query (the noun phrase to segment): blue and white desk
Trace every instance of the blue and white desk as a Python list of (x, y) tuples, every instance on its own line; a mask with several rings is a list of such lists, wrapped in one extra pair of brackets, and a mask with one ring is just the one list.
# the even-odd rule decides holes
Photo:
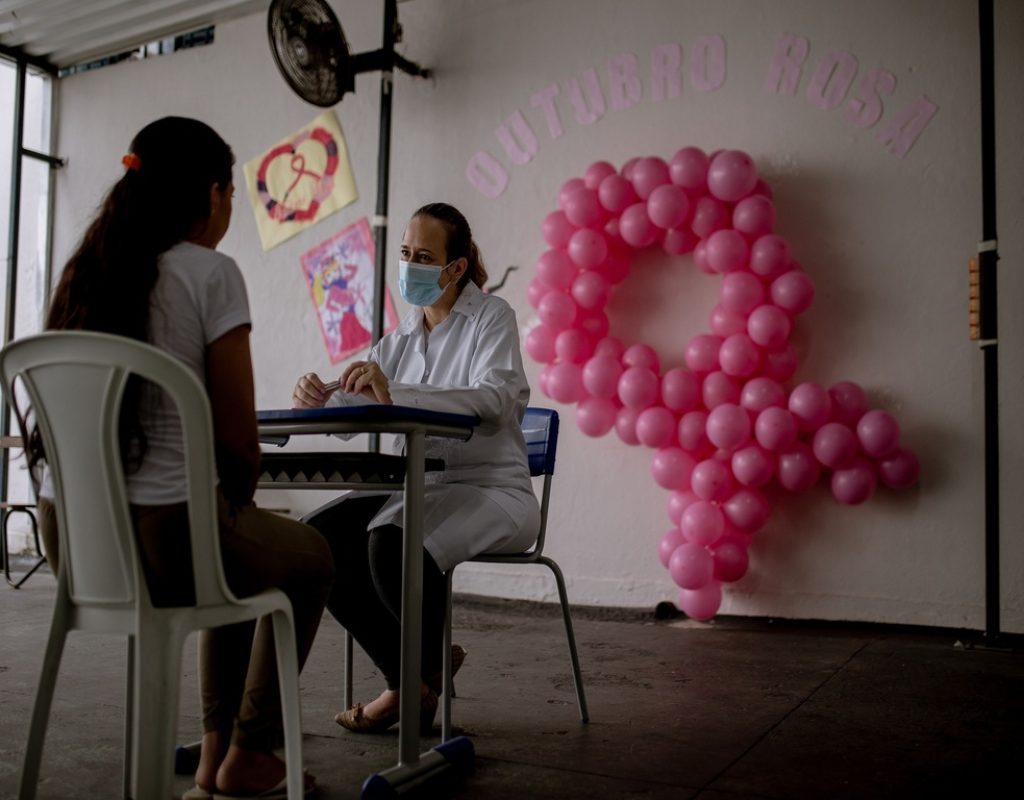
[[(322, 451), (300, 455), (290, 451), (281, 462), (282, 468), (291, 459), (288, 472), (303, 471), (302, 480), (288, 479), (283, 472), (264, 476), (258, 485), (260, 489), (377, 490), (404, 490), (403, 566), (401, 686), (418, 688), (420, 681), (423, 513), (425, 458), (425, 437), (432, 436), (468, 440), (479, 422), (476, 417), (444, 413), (393, 405), (367, 405), (331, 408), (267, 410), (258, 412), (258, 426), (261, 442), (281, 445), (293, 436), (369, 433), (404, 434), (406, 444), (404, 456), (383, 456), (377, 453), (340, 453), (335, 457)], [(373, 793), (372, 780), (382, 778), (394, 788), (440, 768), (445, 757), (435, 750), (419, 755), (419, 691), (402, 691), (400, 702), (399, 756), (397, 766), (369, 779), (364, 786), (364, 796)], [(270, 453), (265, 462), (273, 474), (275, 457)], [(301, 471), (300, 461), (308, 455), (309, 469)], [(461, 745), (471, 749), (471, 745), (466, 741)]]

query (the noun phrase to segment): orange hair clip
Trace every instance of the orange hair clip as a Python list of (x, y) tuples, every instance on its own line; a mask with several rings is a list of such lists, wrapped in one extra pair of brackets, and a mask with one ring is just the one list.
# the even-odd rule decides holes
[(121, 160), (122, 163), (127, 170), (135, 171), (139, 171), (141, 166), (141, 160), (137, 154), (130, 153), (123, 156)]

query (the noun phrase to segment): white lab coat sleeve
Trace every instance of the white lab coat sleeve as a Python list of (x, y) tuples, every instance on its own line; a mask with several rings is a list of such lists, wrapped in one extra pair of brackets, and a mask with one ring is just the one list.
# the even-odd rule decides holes
[(424, 408), (441, 412), (475, 415), (481, 419), (481, 431), (511, 423), (518, 424), (528, 402), (530, 389), (525, 376), (519, 342), (518, 327), (514, 310), (506, 304), (502, 304), (482, 318), (473, 338), (458, 342), (458, 348), (472, 348), (466, 386), (439, 386), (391, 382), (388, 388), (394, 404)]
[[(351, 394), (338, 389), (326, 400), (325, 407), (343, 407), (361, 405), (378, 404), (375, 399), (368, 398), (360, 394)], [(379, 364), (379, 353), (380, 341), (371, 350), (366, 359)], [(335, 433), (334, 437), (347, 441), (361, 434), (357, 433)]]

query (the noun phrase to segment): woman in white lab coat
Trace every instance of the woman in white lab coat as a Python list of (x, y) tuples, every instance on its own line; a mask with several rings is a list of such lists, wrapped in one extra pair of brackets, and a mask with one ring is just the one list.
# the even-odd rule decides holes
[[(457, 209), (440, 202), (419, 208), (409, 222), (400, 247), (399, 280), (402, 296), (414, 307), (397, 329), (373, 347), (367, 360), (351, 363), (340, 377), (340, 388), (332, 393), (315, 373), (299, 379), (292, 399), (299, 408), (379, 402), (478, 416), (482, 422), (467, 442), (446, 439), (426, 440), (427, 456), (445, 460), (445, 471), (427, 474), (424, 515), (423, 632), (421, 703), (423, 728), (432, 726), (439, 690), (445, 596), (444, 572), (480, 552), (520, 552), (533, 544), (539, 530), (540, 512), (530, 481), (525, 444), (520, 426), (530, 395), (522, 363), (516, 314), (504, 299), (481, 291), (487, 275), (466, 219)], [(357, 732), (383, 731), (398, 721), (400, 646), (402, 496), (352, 493), (324, 506), (305, 520), (325, 534), (334, 551), (337, 578), (327, 607), (367, 652), (384, 675), (388, 688), (371, 703), (342, 711), (335, 718), (340, 725)], [(462, 652), (455, 652), (455, 664), (461, 663)]]

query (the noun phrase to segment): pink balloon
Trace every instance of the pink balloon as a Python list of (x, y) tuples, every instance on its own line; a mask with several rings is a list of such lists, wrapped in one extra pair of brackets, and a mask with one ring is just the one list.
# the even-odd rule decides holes
[(630, 263), (628, 258), (620, 253), (610, 251), (606, 259), (594, 270), (606, 278), (610, 284), (614, 285), (620, 283), (629, 274), (630, 268)]
[(623, 211), (619, 221), (619, 231), (622, 239), (635, 248), (642, 249), (654, 243), (657, 238), (657, 230), (647, 213), (646, 204), (639, 202), (630, 206)]
[(705, 377), (702, 384), (702, 397), (705, 407), (710, 410), (724, 403), (739, 403), (740, 391), (738, 384), (728, 375), (722, 371), (715, 371)]
[(601, 340), (607, 335), (609, 328), (609, 322), (607, 317), (602, 311), (596, 310), (591, 310), (577, 309), (577, 313), (573, 325), (582, 331), (595, 342)]
[(726, 228), (729, 222), (729, 214), (725, 205), (715, 198), (704, 196), (699, 198), (692, 204), (693, 210), (691, 225), (691, 229), (698, 237), (705, 239), (715, 232)]
[(790, 319), (785, 311), (774, 305), (766, 304), (760, 306), (752, 311), (747, 322), (747, 329), (750, 339), (759, 346), (769, 350), (775, 350), (785, 344), (789, 337), (791, 329)]
[(706, 240), (701, 239), (697, 243), (693, 251), (693, 261), (698, 270), (710, 275), (716, 274), (711, 268), (707, 260), (706, 252), (707, 248), (706, 244)]
[(686, 542), (681, 531), (678, 527), (674, 527), (664, 534), (659, 544), (658, 548), (659, 558), (663, 566), (667, 569), (669, 566), (671, 555), (679, 546)]
[(861, 417), (856, 426), (856, 433), (861, 447), (868, 456), (878, 459), (884, 459), (895, 453), (899, 446), (900, 428), (896, 419), (890, 414), (884, 411), (875, 409), (866, 413)]
[(662, 159), (655, 157), (647, 157), (639, 160), (634, 166), (630, 176), (631, 181), (635, 190), (641, 199), (646, 200), (659, 185), (668, 184), (670, 180), (668, 166)]
[(546, 216), (542, 224), (542, 235), (546, 243), (552, 248), (560, 249), (566, 246), (575, 228), (568, 220), (563, 211), (559, 210), (550, 213)]
[(786, 450), (792, 446), (797, 440), (798, 430), (797, 422), (792, 413), (783, 408), (772, 406), (761, 411), (757, 416), (754, 427), (754, 432), (757, 442), (767, 450), (776, 452)]
[(618, 382), (623, 370), (617, 358), (611, 355), (603, 354), (596, 354), (583, 366), (582, 381), (585, 389), (592, 396), (609, 400), (617, 396), (618, 389)]
[(745, 268), (751, 251), (745, 237), (733, 229), (724, 229), (713, 232), (707, 239), (706, 254), (708, 264), (714, 272), (724, 274)]
[(595, 348), (595, 355), (607, 355), (617, 360), (620, 360), (624, 351), (624, 347), (621, 341), (615, 337), (603, 337), (597, 344)]
[[(663, 488), (678, 491), (689, 489), (691, 475), (696, 462), (691, 456), (678, 447), (662, 447), (654, 456), (651, 466), (651, 472), (657, 484)], [(638, 420), (638, 433), (644, 417), (651, 409), (641, 414)]]
[(608, 252), (607, 241), (601, 233), (592, 229), (584, 228), (573, 233), (568, 244), (568, 257), (580, 268), (586, 270), (595, 268), (606, 259)]
[(858, 454), (858, 444), (856, 435), (848, 427), (836, 422), (830, 422), (822, 426), (815, 432), (812, 442), (812, 448), (815, 456), (820, 463), (826, 467), (835, 470), (844, 468), (851, 464)]
[(717, 447), (731, 453), (749, 440), (751, 432), (751, 424), (750, 417), (746, 410), (737, 405), (729, 403), (719, 405), (709, 412), (707, 423), (707, 431), (708, 439)]
[(593, 190), (597, 190), (603, 179), (611, 175), (617, 174), (617, 171), (613, 165), (606, 161), (598, 161), (591, 164), (585, 172), (583, 180), (586, 188)]
[(642, 344), (636, 344), (627, 348), (622, 355), (622, 362), (625, 367), (645, 367), (656, 373), (660, 372), (660, 360), (655, 350), (648, 345)]
[(564, 207), (565, 214), (569, 222), (579, 227), (592, 227), (597, 228), (603, 226), (606, 218), (606, 213), (600, 203), (596, 192), (585, 188), (577, 188), (568, 195)]
[(737, 203), (733, 211), (732, 223), (734, 228), (747, 237), (753, 239), (772, 232), (775, 222), (775, 212), (773, 204), (769, 198), (755, 194), (744, 199)]
[(637, 437), (642, 444), (655, 448), (664, 448), (671, 444), (676, 437), (677, 429), (676, 417), (667, 409), (659, 405), (655, 405), (641, 411), (637, 418), (636, 427)]
[(536, 274), (547, 286), (561, 290), (568, 289), (579, 271), (577, 266), (564, 251), (551, 249), (544, 252), (538, 260), (536, 267)]
[(791, 343), (787, 342), (780, 349), (764, 353), (761, 372), (764, 377), (770, 378), (780, 383), (784, 383), (791, 379), (797, 370), (798, 362), (796, 350)]
[(831, 479), (831, 490), (834, 497), (841, 502), (848, 505), (858, 505), (868, 500), (873, 495), (877, 485), (877, 476), (873, 464), (862, 456), (854, 460), (849, 466), (835, 471)]
[(719, 359), (723, 373), (738, 377), (749, 377), (757, 372), (761, 363), (761, 354), (751, 337), (743, 333), (736, 333), (727, 337), (720, 348)]
[(761, 376), (749, 379), (744, 385), (741, 392), (740, 405), (751, 412), (758, 413), (771, 406), (785, 407), (787, 400), (785, 391), (777, 381)]
[(575, 319), (577, 312), (577, 307), (570, 296), (564, 292), (557, 290), (551, 290), (541, 298), (537, 309), (538, 315), (543, 323), (555, 330), (559, 331), (569, 327)]
[(538, 378), (538, 385), (542, 393), (547, 397), (551, 397), (549, 383), (551, 370), (554, 365), (552, 364), (546, 364), (540, 371)]
[(721, 605), (722, 596), (720, 583), (713, 579), (696, 590), (680, 589), (679, 596), (679, 606), (688, 617), (700, 621), (706, 621), (715, 616)]
[(684, 360), (688, 368), (693, 372), (699, 374), (707, 373), (715, 370), (719, 367), (718, 357), (723, 338), (706, 334), (701, 334), (690, 339), (684, 350)]
[(697, 147), (686, 147), (678, 150), (669, 163), (669, 173), (672, 183), (692, 193), (702, 192), (706, 186), (706, 179), (709, 162), (707, 155)]
[(724, 338), (739, 333), (746, 333), (747, 327), (747, 321), (745, 316), (729, 311), (720, 304), (716, 304), (712, 309), (709, 316), (709, 327), (713, 334)]
[(601, 309), (606, 305), (610, 297), (611, 287), (607, 279), (599, 273), (594, 271), (584, 271), (575, 278), (570, 290), (572, 297), (581, 308), (588, 309)]
[(771, 283), (770, 292), (772, 302), (790, 314), (796, 315), (806, 311), (811, 305), (814, 299), (815, 291), (813, 280), (803, 272), (798, 270), (791, 270), (782, 274)]
[(559, 360), (578, 364), (582, 364), (593, 355), (594, 341), (582, 331), (576, 328), (567, 328), (556, 335), (554, 344), (555, 352)]
[(767, 234), (758, 238), (750, 248), (749, 264), (751, 271), (765, 279), (772, 279), (788, 270), (791, 264), (791, 253), (789, 243), (782, 237), (775, 234)]
[(556, 363), (551, 368), (548, 380), (549, 395), (558, 402), (567, 403), (575, 403), (584, 396), (580, 366), (572, 363)]
[(725, 528), (725, 519), (721, 510), (712, 503), (702, 500), (694, 503), (684, 510), (680, 523), (680, 528), (686, 540), (691, 543), (704, 546), (711, 545), (720, 540)]
[(675, 228), (681, 225), (687, 218), (690, 208), (690, 202), (684, 190), (672, 184), (665, 184), (656, 187), (650, 194), (647, 201), (647, 211), (652, 222), (659, 227), (664, 229)]
[(699, 500), (688, 488), (683, 490), (676, 490), (671, 492), (668, 501), (668, 515), (670, 519), (674, 524), (678, 525), (681, 519), (682, 513), (688, 507)]
[(705, 459), (696, 464), (691, 475), (691, 489), (702, 500), (721, 502), (730, 496), (734, 485), (730, 469), (727, 465), (716, 459)]
[(747, 572), (749, 564), (746, 542), (740, 536), (728, 536), (721, 539), (716, 543), (712, 551), (714, 563), (713, 579), (723, 582), (732, 582), (740, 579)]
[(771, 188), (764, 180), (759, 178), (752, 192), (752, 195), (757, 195), (765, 197), (770, 200), (772, 200), (774, 196), (773, 190)]
[(665, 252), (670, 255), (680, 255), (692, 252), (700, 241), (699, 237), (690, 230), (685, 228), (671, 228), (665, 232), (662, 242), (662, 246)]
[(617, 412), (617, 406), (609, 399), (594, 397), (587, 397), (579, 401), (576, 407), (576, 419), (578, 427), (586, 436), (599, 437), (608, 433), (615, 424)]
[(734, 477), (742, 485), (756, 488), (767, 484), (775, 474), (776, 462), (772, 454), (758, 445), (750, 445), (735, 451), (731, 459), (731, 466)]
[(777, 469), (777, 478), (780, 485), (789, 491), (795, 492), (807, 490), (816, 484), (820, 475), (820, 467), (810, 447), (802, 442), (797, 442), (788, 449), (780, 454)]
[(803, 431), (815, 431), (829, 420), (831, 413), (831, 402), (828, 392), (818, 384), (808, 382), (799, 385), (792, 390), (788, 402), (788, 408), (797, 420), (798, 427)]
[(568, 202), (570, 196), (577, 190), (586, 188), (584, 181), (580, 178), (572, 178), (563, 183), (559, 191), (558, 198), (558, 207), (564, 211)]
[(657, 374), (645, 367), (629, 367), (621, 375), (618, 382), (618, 395), (625, 406), (640, 411), (654, 404), (658, 400), (659, 382)]
[(770, 508), (767, 500), (761, 492), (751, 488), (742, 488), (726, 500), (722, 507), (726, 518), (738, 529), (747, 533), (753, 533), (761, 529), (766, 523), (770, 514)]
[(541, 298), (553, 289), (546, 284), (538, 277), (533, 277), (527, 287), (527, 295), (528, 301), (534, 309), (538, 308)]
[(542, 363), (548, 363), (554, 360), (556, 355), (555, 348), (555, 331), (543, 324), (540, 324), (531, 329), (525, 338), (525, 348), (530, 356), (536, 361)]
[(639, 445), (640, 442), (636, 435), (636, 423), (639, 411), (635, 409), (625, 407), (619, 409), (616, 416), (615, 427), (616, 433), (623, 442), (628, 445)]
[(661, 385), (661, 394), (665, 407), (676, 413), (683, 413), (694, 409), (700, 400), (700, 382), (694, 374), (688, 370), (680, 368), (670, 369), (662, 378)]
[(682, 449), (698, 457), (703, 458), (711, 452), (713, 447), (707, 437), (706, 432), (707, 412), (701, 411), (692, 411), (684, 414), (680, 419), (678, 426), (678, 439)]
[(702, 546), (688, 542), (679, 546), (670, 556), (669, 571), (676, 584), (685, 589), (697, 589), (706, 584), (711, 580), (713, 572), (713, 560), (711, 554)]
[(758, 278), (748, 271), (729, 272), (723, 276), (720, 291), (720, 303), (723, 308), (734, 314), (745, 316), (763, 303), (765, 296), (764, 286)]
[(725, 150), (712, 158), (708, 169), (707, 182), (710, 193), (719, 199), (729, 202), (736, 202), (752, 192), (758, 180), (756, 167), (750, 156), (739, 150)]
[(908, 488), (917, 482), (920, 472), (920, 462), (913, 452), (905, 448), (899, 448), (896, 452), (878, 463), (878, 474), (883, 484), (890, 488), (899, 490)]
[(832, 406), (832, 420), (854, 428), (859, 420), (868, 410), (868, 402), (865, 392), (857, 383), (847, 381), (837, 383), (830, 387), (828, 391)]
[(599, 203), (610, 213), (618, 215), (628, 207), (639, 200), (631, 182), (621, 175), (614, 174), (608, 176), (602, 180), (598, 188)]
[(619, 172), (624, 177), (631, 180), (633, 172), (636, 166), (640, 161), (642, 157), (633, 157), (625, 162)]

